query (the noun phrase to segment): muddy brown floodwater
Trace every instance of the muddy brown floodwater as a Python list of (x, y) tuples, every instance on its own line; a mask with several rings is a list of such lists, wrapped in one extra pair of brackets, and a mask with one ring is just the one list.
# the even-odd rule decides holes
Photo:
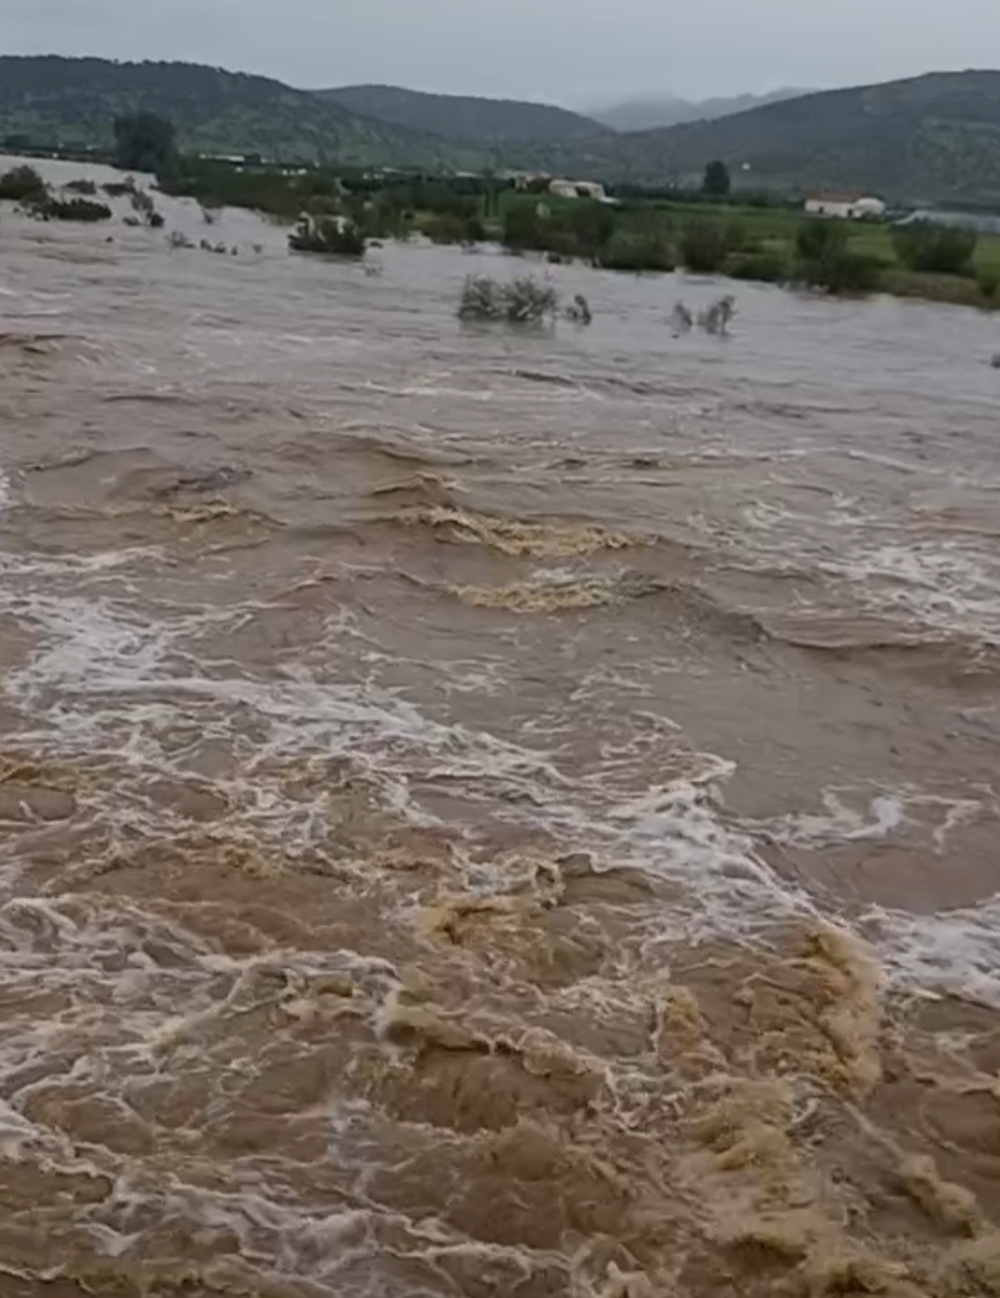
[[(933, 1298), (1000, 1294), (1000, 932), (997, 767), (1000, 752), (1000, 451), (996, 324), (977, 313), (886, 301), (838, 303), (741, 286), (732, 337), (670, 337), (673, 301), (704, 307), (719, 285), (554, 268), (560, 288), (590, 297), (595, 324), (538, 333), (461, 327), (454, 306), (467, 271), (515, 272), (501, 256), (393, 246), (369, 254), (380, 273), (285, 254), (283, 232), (227, 212), (213, 233), (239, 255), (168, 249), (161, 233), (124, 228), (40, 226), (4, 211), (0, 229), (0, 1290), (5, 1298), (208, 1298), (743, 1298), (861, 1294)], [(169, 225), (200, 237), (198, 209), (161, 199)]]

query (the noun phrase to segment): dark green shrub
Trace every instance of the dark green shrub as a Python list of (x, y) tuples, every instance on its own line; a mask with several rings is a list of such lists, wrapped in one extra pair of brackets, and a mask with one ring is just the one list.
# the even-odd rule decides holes
[(819, 218), (805, 219), (798, 227), (795, 240), (797, 253), (803, 261), (809, 263), (820, 262), (835, 254), (839, 254), (844, 251), (847, 241), (847, 227), (840, 221)]
[(762, 250), (764, 251), (737, 253), (728, 257), (724, 267), (725, 275), (740, 280), (774, 283), (783, 283), (789, 278), (787, 258), (780, 252)]
[(971, 262), (977, 246), (978, 238), (976, 231), (937, 225), (929, 222), (915, 222), (903, 227), (897, 227), (893, 232), (893, 243), (898, 260), (911, 271), (964, 275), (971, 274)]
[(23, 165), (6, 172), (0, 179), (0, 199), (9, 201), (33, 203), (44, 199), (47, 194), (47, 187), (39, 174), (31, 166)]
[(504, 213), (502, 235), (502, 242), (508, 248), (520, 250), (545, 250), (546, 235), (545, 226), (548, 218), (539, 214), (539, 205), (536, 201), (512, 203)]
[(727, 255), (726, 232), (718, 221), (699, 217), (690, 220), (683, 226), (679, 246), (680, 260), (687, 270), (699, 274), (715, 273), (721, 270)]
[(995, 298), (1000, 287), (1000, 270), (993, 267), (980, 267), (976, 273), (977, 284), (982, 295), (986, 298), (991, 300)]
[(111, 182), (107, 183), (102, 186), (103, 192), (108, 196), (114, 198), (123, 197), (135, 193), (135, 182), (130, 176), (125, 182)]
[(834, 294), (869, 293), (878, 288), (883, 267), (878, 256), (840, 249), (831, 251), (821, 258), (802, 262), (799, 269), (799, 278), (808, 285), (824, 289)]
[(60, 200), (52, 197), (48, 197), (32, 205), (36, 215), (46, 219), (81, 222), (95, 222), (110, 219), (112, 215), (111, 209), (105, 204), (78, 197), (68, 200)]
[(545, 202), (533, 199), (510, 204), (504, 215), (502, 241), (507, 248), (516, 251), (530, 250), (556, 253), (566, 258), (579, 258), (597, 263), (601, 261), (603, 251), (616, 231), (618, 220), (614, 209), (605, 204), (581, 199), (570, 202), (551, 210)]
[(97, 187), (94, 181), (82, 178), (66, 183), (62, 188), (68, 192), (84, 196), (93, 197), (97, 192)]
[(590, 260), (597, 260), (606, 244), (611, 240), (616, 228), (616, 217), (613, 208), (600, 202), (578, 199), (568, 211), (556, 219), (572, 233), (580, 257)]

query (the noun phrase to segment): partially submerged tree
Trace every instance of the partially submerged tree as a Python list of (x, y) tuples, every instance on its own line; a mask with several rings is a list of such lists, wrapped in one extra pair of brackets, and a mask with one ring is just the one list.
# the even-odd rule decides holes
[(322, 217), (306, 214), (300, 218), (297, 228), (289, 237), (289, 247), (294, 251), (324, 254), (356, 259), (364, 257), (366, 249), (365, 239), (353, 222), (341, 217)]
[(90, 223), (111, 219), (112, 211), (106, 204), (81, 197), (76, 197), (66, 200), (48, 196), (42, 200), (34, 203), (32, 209), (35, 215), (44, 220), (58, 220)]
[(154, 229), (162, 228), (164, 224), (164, 217), (156, 210), (153, 198), (147, 191), (135, 189), (131, 194), (131, 205), (134, 211), (145, 224)]

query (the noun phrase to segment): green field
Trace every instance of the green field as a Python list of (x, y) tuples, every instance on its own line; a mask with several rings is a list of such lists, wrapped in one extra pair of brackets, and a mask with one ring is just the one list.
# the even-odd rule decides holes
[[(732, 204), (649, 202), (624, 204), (616, 210), (620, 229), (641, 229), (648, 235), (657, 230), (663, 240), (676, 243), (689, 223), (713, 224), (726, 231), (736, 250), (743, 254), (734, 260), (751, 263), (743, 277), (753, 279), (752, 263), (759, 260), (787, 267), (790, 275), (796, 259), (796, 236), (806, 219), (800, 209), (789, 206), (755, 207)], [(902, 264), (898, 257), (891, 225), (873, 222), (850, 223), (845, 230), (847, 252), (875, 260), (879, 268), (873, 290), (895, 295), (992, 309), (1000, 305), (1000, 292), (991, 289), (991, 279), (1000, 285), (1000, 235), (980, 235), (967, 274), (945, 274), (913, 271)], [(525, 195), (506, 190), (499, 195), (499, 216), (486, 222), (490, 234), (501, 239), (509, 210), (530, 201)], [(554, 222), (569, 221), (579, 200), (555, 198), (542, 194), (533, 201), (543, 204)], [(734, 261), (732, 257), (719, 269), (723, 275)]]

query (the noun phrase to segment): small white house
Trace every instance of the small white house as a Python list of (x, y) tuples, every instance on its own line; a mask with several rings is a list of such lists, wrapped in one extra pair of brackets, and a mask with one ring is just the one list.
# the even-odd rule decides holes
[(814, 193), (807, 196), (805, 202), (805, 212), (809, 215), (850, 220), (879, 219), (885, 216), (887, 208), (883, 201), (874, 196), (858, 193)]

